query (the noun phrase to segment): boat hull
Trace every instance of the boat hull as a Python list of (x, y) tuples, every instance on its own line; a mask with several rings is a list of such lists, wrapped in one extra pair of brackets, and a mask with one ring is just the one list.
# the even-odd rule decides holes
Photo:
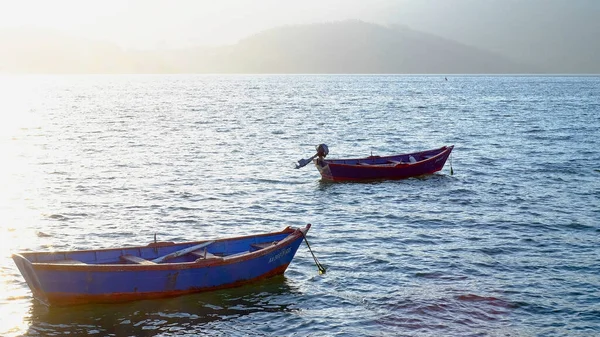
[[(153, 298), (167, 297), (239, 286), (284, 273), (290, 263), (310, 226), (305, 228), (274, 233), (270, 236), (266, 235), (246, 237), (219, 241), (215, 241), (214, 246), (241, 246), (255, 243), (277, 241), (277, 244), (251, 252), (233, 254), (229, 256), (200, 259), (188, 262), (185, 256), (177, 258), (174, 262), (139, 264), (86, 263), (76, 264), (63, 264), (62, 262), (94, 252), (90, 251), (48, 253), (44, 256), (39, 255), (34, 258), (36, 253), (14, 254), (13, 258), (31, 290), (34, 297), (47, 305), (61, 306), (88, 303), (111, 303)], [(111, 250), (94, 251), (100, 256), (117, 253), (130, 254), (137, 250), (141, 255), (148, 254), (145, 250), (154, 250), (145, 246)], [(62, 260), (49, 260), (51, 253), (63, 256)], [(170, 251), (180, 248), (170, 246)], [(155, 249), (157, 256), (161, 253), (159, 249)], [(38, 259), (48, 261), (32, 262)]]
[(379, 156), (374, 156), (363, 158), (325, 160), (327, 159), (314, 159), (314, 162), (321, 175), (323, 180), (334, 181), (359, 181), (382, 180), (396, 180), (425, 175), (432, 174), (441, 170), (445, 164), (452, 151), (453, 146), (445, 146), (438, 149), (383, 157)]

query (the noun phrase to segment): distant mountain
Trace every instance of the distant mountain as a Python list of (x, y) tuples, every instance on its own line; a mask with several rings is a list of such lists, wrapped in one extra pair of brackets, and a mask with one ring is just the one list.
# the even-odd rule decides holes
[[(242, 40), (238, 44), (220, 50), (214, 54), (215, 59), (209, 59), (207, 63), (219, 72), (246, 73), (406, 73), (412, 74), (449, 73), (524, 73), (539, 72), (534, 67), (516, 63), (503, 56), (416, 31), (400, 26), (387, 27), (358, 21), (291, 26), (271, 29)], [(197, 71), (203, 72), (210, 71), (210, 67), (198, 66)]]
[(545, 71), (556, 73), (591, 73), (600, 74), (600, 1), (595, 0), (413, 0), (379, 0), (380, 7), (373, 6), (370, 15), (364, 14), (370, 21), (405, 24), (416, 30), (432, 34), (507, 56), (514, 60), (538, 66)]
[(53, 73), (336, 73), (363, 73), (376, 74), (385, 73), (416, 74), (535, 73), (544, 71), (532, 66), (518, 63), (501, 55), (400, 26), (384, 26), (357, 21), (346, 21), (333, 23), (287, 26), (267, 30), (244, 39), (235, 45), (212, 48), (195, 48), (165, 51), (139, 52), (125, 51), (111, 44), (84, 40), (48, 33), (33, 32), (14, 34), (0, 34), (0, 42), (4, 49), (0, 57), (0, 72)]

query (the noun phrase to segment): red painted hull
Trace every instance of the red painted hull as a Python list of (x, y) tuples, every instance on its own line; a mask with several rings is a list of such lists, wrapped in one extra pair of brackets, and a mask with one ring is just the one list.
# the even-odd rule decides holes
[(395, 180), (431, 174), (441, 170), (453, 150), (453, 146), (445, 146), (441, 148), (419, 152), (409, 153), (383, 157), (379, 156), (372, 156), (364, 158), (338, 159), (315, 159), (313, 160), (323, 179), (330, 181), (359, 181), (382, 180)]

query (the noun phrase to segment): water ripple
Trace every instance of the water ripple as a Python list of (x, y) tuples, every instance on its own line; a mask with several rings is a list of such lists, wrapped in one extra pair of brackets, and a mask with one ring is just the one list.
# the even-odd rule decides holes
[[(600, 192), (598, 123), (599, 77), (457, 76), (447, 83), (434, 76), (166, 76), (90, 76), (30, 78), (8, 95), (28, 98), (29, 107), (13, 116), (31, 116), (0, 135), (0, 147), (8, 164), (0, 202), (0, 231), (7, 239), (1, 259), (0, 277), (7, 290), (0, 307), (23, 326), (3, 325), (0, 335), (148, 335), (270, 336), (275, 335), (408, 336), (590, 336), (600, 334), (597, 290), (600, 286), (600, 254), (597, 242)], [(235, 236), (307, 224), (314, 224), (308, 236), (312, 250), (329, 271), (319, 276), (310, 252), (302, 247), (284, 276), (236, 289), (162, 300), (72, 308), (45, 308), (34, 300), (9, 255), (22, 250), (92, 249), (152, 242), (154, 234), (163, 242)], [(436, 174), (407, 180), (360, 183), (330, 183), (321, 181), (315, 168), (292, 169), (297, 159), (310, 157), (318, 143), (328, 143), (331, 157), (381, 155), (455, 144), (452, 159)]]

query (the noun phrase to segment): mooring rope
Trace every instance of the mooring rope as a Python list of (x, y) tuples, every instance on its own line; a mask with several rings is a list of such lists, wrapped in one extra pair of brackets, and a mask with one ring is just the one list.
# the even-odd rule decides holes
[(321, 275), (326, 273), (326, 270), (324, 266), (320, 264), (320, 263), (313, 252), (304, 233), (305, 232), (299, 231), (301, 232), (309, 250), (314, 259), (316, 265), (318, 268), (320, 276)]

